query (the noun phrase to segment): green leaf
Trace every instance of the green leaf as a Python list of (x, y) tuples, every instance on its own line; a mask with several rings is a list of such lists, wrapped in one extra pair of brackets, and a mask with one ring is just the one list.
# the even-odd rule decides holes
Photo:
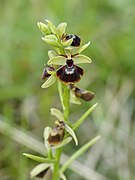
[(61, 44), (64, 46), (70, 46), (73, 41), (72, 37), (71, 39), (65, 41), (61, 41)]
[(42, 40), (51, 45), (55, 47), (56, 47), (60, 48), (61, 46), (62, 45), (58, 43), (58, 40), (56, 36), (51, 34), (52, 35), (46, 35), (46, 36), (41, 38)]
[(57, 145), (50, 147), (53, 149), (57, 149), (62, 147), (66, 145), (70, 142), (71, 142), (72, 138), (73, 137), (67, 137), (69, 138), (64, 139), (62, 142)]
[(61, 175), (60, 173), (60, 178), (63, 180), (67, 180), (66, 176), (62, 173)]
[(73, 132), (72, 128), (70, 128), (65, 122), (65, 128), (68, 133), (72, 136), (74, 140), (76, 145), (78, 145), (78, 141), (74, 131)]
[(56, 28), (52, 22), (46, 19), (45, 21), (48, 23), (48, 26), (50, 30), (52, 33), (52, 34), (56, 34)]
[(60, 23), (57, 28), (57, 31), (60, 38), (62, 37), (62, 36), (65, 32), (66, 26), (67, 28), (67, 23), (63, 22), (64, 23)]
[(37, 24), (42, 33), (47, 35), (52, 33), (51, 32), (49, 29), (47, 25), (41, 22), (37, 22)]
[(39, 174), (46, 170), (53, 165), (51, 164), (42, 163), (33, 168), (31, 172), (30, 173), (31, 178), (35, 177)]
[(87, 63), (91, 63), (92, 61), (88, 56), (82, 55), (81, 54), (74, 56), (73, 59), (75, 63), (76, 64)]
[(73, 161), (79, 157), (81, 156), (79, 155), (81, 155), (89, 148), (94, 144), (100, 139), (100, 136), (98, 136), (94, 138), (84, 145), (70, 157), (62, 167), (60, 170), (60, 173), (64, 173), (64, 172), (70, 165)]
[(51, 114), (57, 117), (60, 121), (64, 121), (64, 119), (63, 115), (61, 111), (55, 108), (51, 108), (50, 111), (51, 109)]
[(70, 91), (70, 101), (71, 103), (80, 105), (81, 103), (81, 101), (76, 97), (75, 93), (71, 90)]
[(51, 50), (49, 51), (48, 52), (48, 56), (50, 60), (52, 58), (58, 55), (57, 54), (55, 51)]
[(54, 84), (56, 80), (56, 77), (53, 75), (51, 75), (45, 82), (41, 87), (43, 88), (47, 88)]
[(65, 65), (66, 63), (66, 58), (62, 56), (56, 56), (58, 57), (54, 57), (50, 59), (47, 63), (49, 65), (53, 65), (51, 64), (56, 65)]
[(74, 130), (78, 128), (84, 121), (92, 112), (96, 107), (97, 105), (97, 103), (95, 104), (91, 107), (78, 119), (76, 123), (74, 123), (73, 128)]
[(25, 153), (23, 153), (23, 155), (29, 158), (38, 162), (45, 163), (55, 163), (56, 161), (57, 160), (47, 158), (39, 157), (41, 156), (36, 156), (31, 154)]
[(85, 44), (81, 47), (79, 49), (76, 53), (80, 54), (80, 53), (86, 49), (90, 44), (90, 40), (87, 44)]

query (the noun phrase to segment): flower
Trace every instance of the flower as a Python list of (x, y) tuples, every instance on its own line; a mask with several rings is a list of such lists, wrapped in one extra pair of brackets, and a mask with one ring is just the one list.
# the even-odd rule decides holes
[(67, 84), (74, 83), (78, 82), (81, 78), (81, 77), (83, 74), (83, 69), (76, 65), (76, 64), (87, 63), (91, 63), (91, 59), (89, 57), (79, 54), (70, 55), (72, 54), (66, 54), (68, 55), (62, 55), (56, 56), (52, 58), (48, 61), (48, 65), (58, 65), (60, 66), (58, 70), (56, 70), (56, 75), (59, 79), (60, 80), (64, 83)]
[(46, 66), (48, 67), (44, 68), (41, 78), (41, 79), (45, 79), (51, 76), (52, 75), (48, 72), (52, 71), (50, 72), (54, 71), (54, 68), (50, 66)]
[(51, 146), (53, 146), (59, 144), (61, 141), (62, 143), (62, 141), (64, 137), (65, 133), (64, 128), (65, 130), (65, 126), (63, 121), (56, 121), (55, 124), (54, 129), (53, 127), (52, 131), (49, 136), (47, 140)]
[(63, 37), (64, 40), (66, 41), (70, 39), (73, 39), (73, 42), (72, 40), (71, 46), (75, 46), (76, 47), (80, 46), (81, 40), (81, 39), (79, 36), (72, 34), (67, 35), (66, 33)]
[(74, 65), (74, 63), (73, 59), (67, 59), (66, 61), (66, 65), (63, 66), (58, 69), (56, 73), (57, 77), (64, 83), (65, 83), (65, 84), (78, 82), (81, 78), (81, 77), (83, 74), (83, 69), (78, 66)]
[(80, 89), (76, 86), (72, 84), (70, 84), (69, 88), (70, 86), (70, 88), (74, 93), (77, 98), (80, 98), (86, 101), (91, 101), (94, 97), (95, 96), (93, 92), (82, 89)]

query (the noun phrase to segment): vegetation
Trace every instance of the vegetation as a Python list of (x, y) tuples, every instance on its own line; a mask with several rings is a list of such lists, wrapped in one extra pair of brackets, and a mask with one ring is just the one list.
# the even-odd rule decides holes
[[(30, 179), (29, 172), (37, 163), (22, 156), (23, 151), (37, 155), (45, 153), (42, 136), (45, 125), (53, 127), (53, 119), (50, 115), (49, 109), (53, 106), (59, 108), (60, 104), (58, 104), (57, 88), (54, 84), (48, 91), (40, 88), (44, 81), (40, 79), (43, 68), (48, 59), (47, 52), (50, 48), (40, 41), (40, 33), (36, 25), (37, 21), (44, 21), (44, 19), (50, 19), (57, 24), (64, 21), (68, 23), (67, 33), (76, 33), (83, 38), (83, 44), (91, 39), (91, 45), (84, 53), (92, 58), (93, 62), (90, 67), (86, 65), (81, 66), (85, 69), (84, 80), (78, 83), (80, 87), (92, 90), (96, 95), (95, 99), (89, 103), (84, 103), (80, 106), (72, 105), (71, 112), (71, 120), (74, 121), (80, 117), (88, 108), (96, 102), (98, 102), (98, 106), (85, 122), (82, 127), (78, 129), (77, 137), (80, 133), (79, 144), (80, 147), (99, 133), (103, 137), (98, 143), (72, 164), (66, 174), (71, 179), (91, 179), (102, 180), (106, 179), (111, 180), (133, 180), (135, 176), (134, 167), (135, 169), (135, 159), (134, 119), (135, 105), (134, 101), (135, 93), (134, 82), (135, 62), (133, 58), (135, 50), (134, 31), (135, 14), (134, 1), (107, 1), (101, 2), (97, 0), (85, 1), (59, 1), (55, 0), (37, 1), (20, 1), (14, 0), (13, 2), (0, 0), (0, 37), (1, 41), (0, 46), (0, 125), (0, 147), (1, 151), (0, 162), (0, 179), (5, 180), (23, 180)], [(69, 156), (77, 150), (74, 144), (64, 149), (64, 154), (62, 158), (62, 162), (67, 160)]]

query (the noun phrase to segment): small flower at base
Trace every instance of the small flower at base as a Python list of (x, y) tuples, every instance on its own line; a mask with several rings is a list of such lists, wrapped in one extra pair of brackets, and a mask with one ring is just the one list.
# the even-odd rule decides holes
[(42, 178), (46, 175), (50, 168), (49, 166), (48, 168), (42, 171), (38, 174), (34, 177)]
[(60, 143), (60, 141), (61, 143), (63, 139), (65, 134), (65, 125), (63, 121), (57, 121), (56, 120), (55, 125), (47, 140), (48, 142), (51, 146), (54, 146)]

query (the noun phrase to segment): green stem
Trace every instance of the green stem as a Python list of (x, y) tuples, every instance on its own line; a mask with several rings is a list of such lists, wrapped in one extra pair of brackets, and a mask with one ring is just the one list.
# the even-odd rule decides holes
[(62, 85), (60, 81), (58, 79), (58, 90), (60, 98), (60, 100), (62, 105), (63, 111), (65, 109), (63, 101), (62, 89)]
[(63, 85), (63, 101), (64, 107), (63, 112), (65, 121), (68, 121), (69, 113), (69, 106), (70, 106), (69, 102), (70, 96), (70, 92), (68, 86), (63, 84), (62, 87)]
[(60, 159), (62, 151), (62, 148), (58, 148), (56, 151), (56, 158), (57, 160), (54, 166), (53, 177), (52, 175), (52, 180), (60, 180), (59, 175), (60, 163)]
[[(70, 97), (69, 90), (68, 86), (63, 84), (59, 81), (58, 82), (58, 90), (62, 106), (63, 110), (64, 120), (67, 121), (68, 121), (69, 113), (69, 99)], [(56, 155), (55, 153), (56, 163), (54, 165), (54, 169), (53, 173), (52, 180), (60, 180), (59, 174), (60, 164), (60, 160), (62, 152), (62, 148), (58, 148), (57, 150), (56, 148)], [(60, 53), (63, 54), (65, 54), (64, 49), (60, 49)]]

